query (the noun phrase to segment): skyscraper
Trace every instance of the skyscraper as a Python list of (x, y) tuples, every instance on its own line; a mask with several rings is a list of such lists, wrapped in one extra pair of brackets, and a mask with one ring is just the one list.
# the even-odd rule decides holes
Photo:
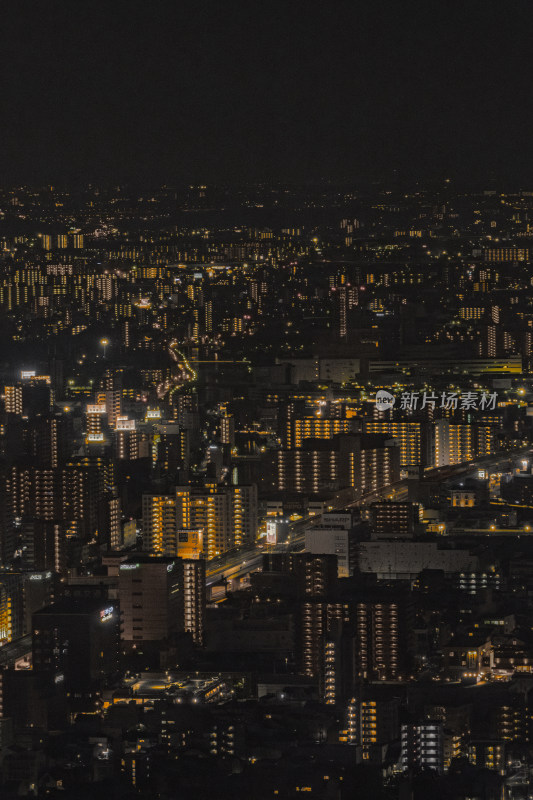
[(122, 638), (128, 649), (139, 646), (154, 647), (180, 633), (190, 633), (195, 643), (201, 645), (204, 637), (205, 599), (205, 563), (203, 559), (192, 560), (139, 554), (121, 563), (119, 570), (119, 594), (122, 617)]

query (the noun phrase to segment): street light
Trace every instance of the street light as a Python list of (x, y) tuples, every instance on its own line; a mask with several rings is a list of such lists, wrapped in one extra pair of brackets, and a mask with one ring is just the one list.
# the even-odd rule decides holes
[(100, 340), (100, 344), (103, 348), (103, 356), (105, 359), (106, 355), (106, 349), (109, 343), (109, 341), (107, 338), (103, 338)]

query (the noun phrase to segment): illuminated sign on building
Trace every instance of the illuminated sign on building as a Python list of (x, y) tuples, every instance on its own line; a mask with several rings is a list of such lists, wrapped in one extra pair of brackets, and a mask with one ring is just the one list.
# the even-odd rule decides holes
[(112, 618), (114, 610), (114, 607), (110, 606), (101, 611), (100, 612), (100, 621), (103, 622), (107, 621)]
[(118, 417), (116, 421), (116, 430), (119, 431), (119, 430), (130, 431), (135, 430), (136, 426), (135, 420), (129, 419), (126, 417)]
[(266, 527), (266, 540), (267, 544), (275, 545), (277, 542), (277, 521), (268, 520)]
[(106, 412), (106, 408), (105, 404), (90, 404), (92, 405), (87, 405), (87, 414), (105, 414)]
[(103, 442), (104, 440), (104, 434), (102, 433), (96, 433), (94, 434), (88, 434), (87, 437), (87, 441), (90, 442)]
[(26, 380), (43, 381), (50, 385), (51, 381), (50, 376), (44, 375), (37, 375), (35, 370), (22, 370), (21, 373), (21, 380)]
[(161, 411), (158, 409), (148, 409), (146, 413), (146, 419), (160, 419), (161, 417)]
[(289, 532), (289, 522), (284, 518), (278, 518), (275, 520), (267, 520), (266, 527), (266, 543), (272, 545), (285, 541)]

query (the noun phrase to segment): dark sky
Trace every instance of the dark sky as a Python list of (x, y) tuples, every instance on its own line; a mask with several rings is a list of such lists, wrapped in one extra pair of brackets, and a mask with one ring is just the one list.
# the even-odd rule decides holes
[(138, 0), (4, 0), (0, 10), (2, 77), (0, 136), (0, 184), (26, 181), (147, 180), (157, 182), (241, 182), (260, 179), (281, 181), (356, 180), (390, 175), (394, 169), (406, 177), (449, 176), (484, 181), (490, 176), (533, 186), (533, 2), (529, 0), (386, 0), (326, 0), (322, 3), (268, 0), (240, 2)]

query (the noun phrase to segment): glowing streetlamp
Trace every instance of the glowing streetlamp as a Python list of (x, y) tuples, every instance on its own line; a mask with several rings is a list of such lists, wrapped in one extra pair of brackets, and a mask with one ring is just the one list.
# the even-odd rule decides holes
[(109, 340), (107, 338), (103, 338), (100, 340), (100, 344), (103, 348), (103, 356), (105, 359), (106, 355), (106, 349), (109, 344)]

